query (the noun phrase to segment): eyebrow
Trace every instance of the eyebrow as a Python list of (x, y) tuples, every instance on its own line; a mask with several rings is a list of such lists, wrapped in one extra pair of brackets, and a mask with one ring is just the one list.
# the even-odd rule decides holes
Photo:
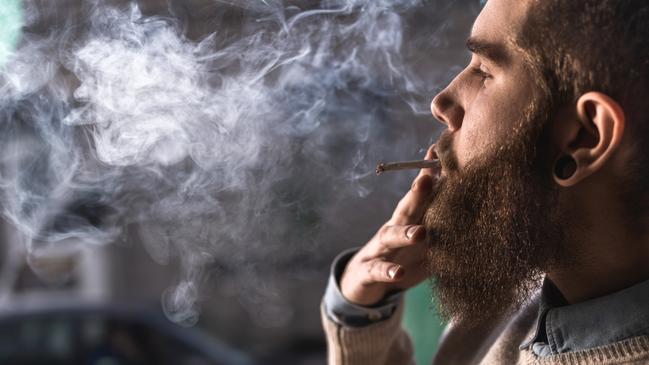
[(469, 50), (473, 53), (481, 56), (500, 66), (504, 65), (509, 62), (509, 57), (508, 53), (503, 45), (482, 40), (474, 37), (470, 37), (467, 41), (466, 45)]

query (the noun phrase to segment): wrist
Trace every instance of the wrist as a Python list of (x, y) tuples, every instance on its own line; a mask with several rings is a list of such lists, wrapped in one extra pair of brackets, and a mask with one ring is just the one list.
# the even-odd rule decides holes
[(347, 265), (358, 250), (348, 250), (342, 253), (334, 260), (328, 284), (323, 301), (325, 313), (333, 321), (341, 325), (349, 327), (361, 327), (373, 324), (391, 318), (402, 302), (403, 296), (403, 292), (397, 292), (387, 296), (383, 296), (381, 301), (376, 302), (375, 305), (368, 306), (355, 304), (344, 297), (340, 289), (340, 279)]
[(370, 307), (376, 305), (382, 301), (387, 295), (388, 290), (384, 285), (376, 284), (361, 284), (354, 282), (352, 278), (343, 274), (339, 282), (340, 283), (341, 293), (346, 300), (356, 305)]

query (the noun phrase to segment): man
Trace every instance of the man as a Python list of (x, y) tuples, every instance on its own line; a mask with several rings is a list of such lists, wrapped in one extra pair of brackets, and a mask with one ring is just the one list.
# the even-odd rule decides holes
[(323, 305), (323, 321), (328, 340), (330, 364), (413, 364), (412, 349), (407, 335), (400, 328), (402, 291), (432, 277), (442, 315), (451, 321), (441, 341), (434, 364), (649, 364), (649, 234), (646, 220), (649, 209), (649, 89), (649, 4), (644, 0), (489, 0), (477, 19), (467, 45), (473, 54), (470, 64), (431, 103), (434, 116), (449, 127), (425, 158), (440, 158), (441, 172), (423, 169), (388, 221), (362, 249), (343, 253), (336, 259)]

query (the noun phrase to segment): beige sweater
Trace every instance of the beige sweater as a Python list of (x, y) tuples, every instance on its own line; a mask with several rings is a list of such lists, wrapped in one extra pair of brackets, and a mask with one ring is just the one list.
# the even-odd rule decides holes
[[(604, 346), (577, 352), (566, 353), (538, 359), (530, 350), (519, 350), (519, 345), (532, 336), (539, 303), (535, 301), (514, 316), (502, 321), (469, 331), (462, 331), (451, 327), (447, 330), (440, 343), (439, 349), (434, 361), (433, 365), (463, 365), (467, 364), (494, 365), (534, 364), (545, 365), (558, 365), (623, 364), (628, 365), (649, 364), (649, 336), (636, 337)], [(412, 344), (408, 335), (401, 327), (402, 308), (388, 320), (360, 328), (343, 327), (330, 320), (322, 309), (321, 314), (328, 344), (328, 365), (409, 365), (414, 364)]]

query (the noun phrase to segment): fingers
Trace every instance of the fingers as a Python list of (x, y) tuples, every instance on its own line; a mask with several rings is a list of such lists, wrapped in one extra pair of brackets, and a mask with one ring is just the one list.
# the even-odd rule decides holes
[[(432, 168), (421, 170), (410, 190), (399, 203), (391, 218), (377, 233), (352, 259), (348, 264), (341, 278), (340, 287), (343, 294), (350, 302), (362, 305), (372, 305), (380, 301), (393, 288), (406, 289), (418, 284), (428, 276), (424, 266), (426, 229), (420, 224), (425, 210), (431, 196), (438, 171)], [(431, 160), (437, 157), (432, 146), (428, 151), (425, 158)]]
[(390, 291), (395, 289), (404, 290), (412, 287), (425, 280), (428, 275), (423, 261), (420, 259), (407, 264), (399, 264), (380, 258), (377, 258), (366, 261), (351, 261), (341, 279), (340, 286), (343, 296), (353, 303), (365, 306), (370, 306), (375, 304), (384, 298)]
[(388, 223), (391, 225), (406, 225), (419, 223), (423, 214), (425, 208), (425, 204), (432, 193), (434, 181), (432, 177), (427, 174), (424, 174), (416, 179), (410, 190), (398, 204), (394, 212), (392, 217)]
[(395, 282), (400, 280), (404, 276), (405, 272), (404, 268), (400, 265), (388, 262), (381, 259), (374, 259), (365, 263), (365, 268), (367, 272), (366, 279), (366, 283), (387, 282)]
[[(398, 204), (389, 223), (390, 224), (403, 225), (419, 223), (424, 212), (426, 203), (432, 192), (434, 183), (437, 179), (436, 177), (438, 173), (437, 169), (429, 168), (421, 169), (410, 190)], [(428, 150), (424, 159), (431, 160), (437, 158), (434, 144)]]
[(380, 229), (377, 235), (376, 246), (377, 246), (374, 253), (375, 256), (381, 256), (386, 255), (395, 250), (400, 248), (407, 247), (422, 241), (425, 236), (425, 231), (424, 227), (419, 225), (401, 226), (387, 226), (387, 225)]

